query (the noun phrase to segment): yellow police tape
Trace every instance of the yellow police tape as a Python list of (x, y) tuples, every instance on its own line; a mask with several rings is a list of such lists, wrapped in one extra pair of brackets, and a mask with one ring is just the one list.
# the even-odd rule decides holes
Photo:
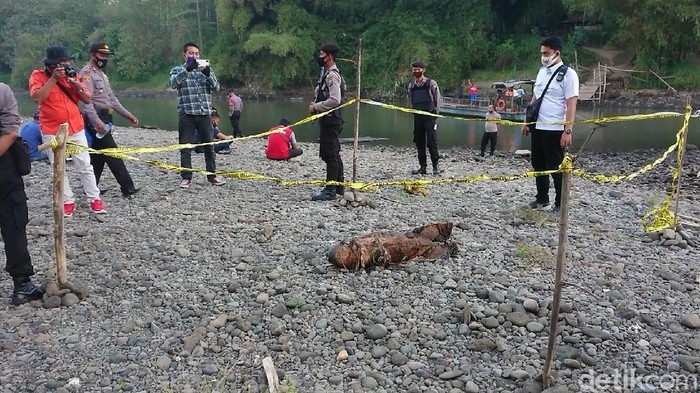
[[(574, 121), (573, 124), (595, 123), (597, 124), (601, 123), (627, 121), (640, 120), (646, 120), (656, 118), (663, 118), (683, 116), (683, 113), (673, 112), (656, 112), (658, 113), (647, 114), (611, 116), (607, 117), (593, 119), (579, 120)], [(383, 103), (367, 99), (362, 99), (361, 102), (367, 104), (382, 107), (387, 109), (396, 110), (408, 113), (435, 117), (438, 118), (449, 118), (466, 121), (479, 121), (483, 123), (484, 119), (478, 118), (457, 117), (437, 114), (396, 105)], [(516, 122), (508, 120), (490, 120), (488, 122), (505, 125), (514, 125), (519, 126), (531, 124), (535, 122)], [(566, 122), (540, 122), (540, 124), (558, 124), (562, 125)]]
[[(465, 178), (443, 178), (370, 182), (340, 182), (320, 180), (300, 180), (290, 181), (275, 177), (242, 171), (219, 171), (214, 173), (199, 169), (187, 168), (152, 160), (141, 160), (125, 153), (138, 153), (161, 152), (221, 143), (220, 141), (198, 144), (179, 144), (160, 147), (134, 148), (118, 148), (97, 150), (68, 141), (67, 145), (77, 148), (67, 150), (68, 154), (84, 150), (121, 159), (141, 161), (159, 168), (172, 171), (189, 171), (206, 175), (218, 175), (230, 178), (245, 179), (259, 179), (272, 181), (284, 186), (305, 185), (339, 185), (363, 191), (373, 191), (382, 186), (402, 186), (408, 193), (428, 195), (427, 185), (443, 183), (470, 183), (483, 180), (500, 181), (510, 181), (526, 178), (568, 172), (592, 182), (607, 183), (629, 180), (650, 170), (664, 161), (673, 150), (677, 151), (677, 163), (672, 176), (671, 192), (660, 206), (647, 212), (642, 219), (642, 224), (646, 232), (656, 231), (673, 225), (674, 215), (667, 209), (675, 193), (675, 183), (680, 172), (680, 148), (683, 131), (688, 125), (693, 109), (688, 105), (685, 112), (683, 125), (676, 135), (676, 143), (667, 148), (659, 158), (639, 169), (626, 175), (593, 175), (579, 169), (573, 169), (573, 163), (567, 154), (558, 170), (538, 171), (529, 171), (521, 174), (492, 176), (483, 174)], [(639, 120), (664, 117), (671, 117), (682, 115), (675, 112), (660, 112), (644, 115), (619, 116), (587, 120), (578, 122), (597, 123), (630, 120)], [(407, 112), (442, 117), (444, 116), (393, 105), (379, 103), (369, 100), (361, 100), (361, 102)], [(290, 127), (310, 122), (332, 112), (328, 111), (310, 116), (293, 123)], [(274, 133), (278, 126), (265, 132), (240, 138), (238, 140), (262, 137)], [(339, 107), (344, 107), (357, 101), (353, 98)], [(652, 224), (647, 226), (646, 221), (653, 215)], [(52, 142), (52, 148), (57, 148), (55, 138)]]

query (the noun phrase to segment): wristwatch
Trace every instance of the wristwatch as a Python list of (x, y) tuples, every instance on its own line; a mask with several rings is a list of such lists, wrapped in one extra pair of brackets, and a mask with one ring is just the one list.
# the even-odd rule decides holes
[(572, 129), (570, 128), (566, 128), (564, 131), (564, 133), (568, 134), (572, 134)]

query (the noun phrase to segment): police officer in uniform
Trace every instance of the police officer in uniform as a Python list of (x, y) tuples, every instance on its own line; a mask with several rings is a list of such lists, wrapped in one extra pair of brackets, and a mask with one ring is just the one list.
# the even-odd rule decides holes
[[(126, 118), (134, 125), (138, 125), (138, 119), (121, 105), (112, 90), (104, 70), (108, 62), (108, 56), (114, 53), (105, 42), (91, 44), (89, 62), (80, 72), (83, 83), (91, 95), (92, 99), (90, 103), (84, 105), (84, 116), (85, 128), (92, 138), (92, 147), (97, 150), (118, 147), (111, 132), (105, 128), (106, 123), (110, 127), (113, 122), (113, 113), (115, 112)], [(120, 186), (123, 197), (128, 197), (138, 192), (130, 175), (122, 159), (99, 154), (91, 154), (91, 161), (98, 185), (105, 163), (109, 168)], [(98, 138), (98, 134), (103, 137)]]
[(17, 138), (20, 121), (17, 103), (11, 90), (7, 85), (0, 83), (0, 230), (4, 244), (6, 259), (6, 265), (5, 269), (13, 279), (14, 287), (11, 297), (12, 304), (18, 305), (33, 300), (40, 299), (43, 295), (43, 291), (29, 279), (34, 273), (29, 253), (26, 229), (28, 221), (28, 214), (27, 199), (22, 178), (17, 168), (12, 146)]
[[(418, 153), (418, 159), (420, 168), (412, 171), (412, 175), (427, 174), (427, 167), (426, 144), (429, 151), (434, 175), (437, 175), (443, 172), (438, 165), (439, 157), (437, 146), (437, 136), (436, 117), (419, 114), (414, 114), (414, 140)], [(414, 109), (437, 114), (439, 110), (441, 99), (438, 85), (435, 81), (424, 76), (425, 64), (421, 61), (414, 61), (412, 64), (412, 70), (415, 80), (410, 83), (408, 87), (408, 94), (410, 105)]]
[[(335, 43), (327, 43), (320, 46), (317, 62), (324, 69), (315, 90), (315, 102), (310, 104), (309, 108), (310, 114), (322, 113), (337, 107), (341, 104), (341, 89), (342, 79), (335, 62), (335, 58), (340, 49)], [(344, 122), (338, 109), (318, 119), (320, 131), (319, 138), (320, 145), (319, 156), (326, 164), (326, 180), (344, 182), (344, 170), (340, 152), (339, 136)], [(344, 187), (328, 185), (312, 196), (312, 201), (322, 201), (333, 200), (338, 195), (344, 195)]]

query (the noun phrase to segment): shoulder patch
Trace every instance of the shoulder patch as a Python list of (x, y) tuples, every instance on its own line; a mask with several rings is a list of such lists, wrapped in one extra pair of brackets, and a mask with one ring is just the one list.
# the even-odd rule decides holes
[(86, 74), (80, 79), (83, 81), (90, 81), (91, 79), (91, 77), (87, 74)]

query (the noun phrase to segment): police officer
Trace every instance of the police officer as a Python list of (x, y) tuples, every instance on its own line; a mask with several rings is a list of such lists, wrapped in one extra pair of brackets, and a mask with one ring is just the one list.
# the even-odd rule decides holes
[[(83, 83), (92, 96), (91, 102), (84, 105), (84, 120), (86, 130), (92, 138), (92, 147), (97, 150), (109, 148), (116, 148), (117, 146), (112, 134), (108, 128), (113, 124), (113, 113), (116, 112), (126, 118), (134, 125), (138, 125), (138, 119), (121, 105), (112, 90), (104, 70), (108, 62), (109, 55), (114, 53), (105, 42), (93, 43), (90, 48), (90, 59), (88, 64), (84, 66), (80, 73)], [(128, 197), (138, 192), (130, 175), (122, 159), (99, 154), (91, 154), (91, 161), (97, 183), (99, 184), (100, 178), (106, 163), (119, 184), (123, 197)]]
[[(414, 114), (414, 142), (418, 152), (418, 159), (420, 168), (412, 171), (413, 175), (423, 174), (427, 173), (426, 143), (429, 151), (434, 175), (437, 175), (443, 172), (438, 165), (439, 157), (437, 148), (436, 123), (436, 117), (427, 115), (418, 114)], [(414, 61), (412, 64), (412, 70), (415, 80), (410, 83), (408, 87), (408, 95), (410, 104), (413, 109), (438, 114), (441, 100), (438, 84), (432, 79), (427, 78), (424, 74), (426, 65), (421, 61)]]
[(31, 281), (30, 276), (35, 275), (28, 249), (26, 226), (28, 222), (28, 214), (27, 199), (22, 178), (16, 166), (11, 147), (18, 137), (18, 131), (20, 120), (17, 103), (11, 90), (7, 85), (0, 83), (0, 231), (4, 243), (6, 258), (6, 265), (5, 269), (13, 279), (14, 287), (11, 297), (12, 304), (18, 305), (33, 300), (40, 299), (43, 295), (43, 291)]
[[(342, 79), (335, 62), (335, 58), (340, 49), (334, 42), (321, 45), (316, 61), (322, 68), (322, 72), (315, 90), (315, 101), (309, 105), (310, 114), (322, 113), (337, 107), (341, 104), (341, 89)], [(319, 126), (320, 130), (319, 139), (320, 144), (319, 153), (320, 158), (326, 163), (326, 181), (344, 182), (344, 170), (340, 152), (339, 136), (344, 122), (339, 110), (335, 110), (319, 119)], [(312, 201), (321, 201), (334, 200), (335, 196), (344, 194), (344, 187), (328, 185), (312, 196)]]

